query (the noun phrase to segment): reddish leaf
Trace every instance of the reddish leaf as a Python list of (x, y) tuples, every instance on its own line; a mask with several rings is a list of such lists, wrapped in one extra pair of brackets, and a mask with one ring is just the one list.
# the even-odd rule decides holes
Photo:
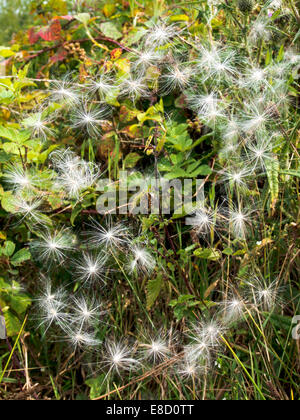
[(46, 41), (55, 41), (60, 39), (61, 31), (61, 25), (59, 21), (60, 20), (53, 20), (49, 27), (45, 29), (42, 29), (35, 33), (33, 28), (30, 29), (28, 33), (29, 37), (29, 41), (31, 45), (37, 42), (39, 38), (41, 38)]
[(55, 41), (60, 39), (61, 29), (61, 25), (59, 21), (58, 20), (54, 20), (51, 24), (49, 28), (44, 32), (45, 31), (41, 31), (38, 33), (41, 38), (46, 41)]
[(67, 51), (63, 49), (59, 49), (55, 55), (51, 57), (50, 61), (53, 63), (60, 62), (58, 61), (63, 61), (67, 56), (68, 55)]
[(38, 40), (39, 38), (39, 34), (34, 32), (34, 29), (32, 28), (30, 28), (28, 32), (29, 41), (31, 45), (35, 44)]

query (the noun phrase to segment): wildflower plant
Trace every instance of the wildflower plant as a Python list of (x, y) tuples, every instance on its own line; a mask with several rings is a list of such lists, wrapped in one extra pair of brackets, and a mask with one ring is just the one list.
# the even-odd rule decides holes
[[(299, 112), (298, 106), (299, 64), (297, 26), (300, 18), (293, 1), (254, 2), (249, 0), (188, 2), (177, 5), (165, 2), (143, 0), (139, 2), (112, 2), (105, 5), (79, 3), (68, 14), (65, 8), (54, 11), (48, 29), (30, 30), (24, 47), (7, 49), (9, 77), (0, 77), (0, 134), (1, 200), (0, 263), (3, 274), (0, 278), (0, 315), (4, 315), (9, 338), (22, 337), (17, 356), (28, 364), (27, 340), (34, 365), (39, 356), (46, 365), (54, 389), (66, 390), (82, 394), (83, 385), (77, 384), (74, 373), (80, 371), (91, 397), (133, 396), (138, 390), (143, 398), (153, 391), (158, 398), (219, 398), (221, 388), (225, 399), (286, 399), (298, 397), (297, 349), (290, 336), (289, 318), (299, 310), (298, 194), (299, 186), (298, 150)], [(189, 178), (193, 197), (197, 196), (200, 178), (203, 197), (201, 205), (189, 211), (180, 203), (181, 213), (168, 211), (165, 197), (159, 200), (161, 181), (173, 181), (169, 198), (172, 203), (188, 193), (176, 190), (176, 180), (181, 186)], [(112, 199), (115, 212), (98, 210)], [(144, 206), (157, 210), (145, 215), (134, 211)], [(32, 386), (26, 370), (26, 386)]]

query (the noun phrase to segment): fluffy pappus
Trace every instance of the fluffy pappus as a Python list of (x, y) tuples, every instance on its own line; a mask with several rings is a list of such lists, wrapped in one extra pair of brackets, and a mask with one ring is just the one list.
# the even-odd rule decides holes
[(122, 371), (127, 372), (134, 371), (140, 368), (141, 365), (137, 358), (133, 358), (134, 349), (133, 349), (123, 341), (108, 340), (105, 344), (104, 352), (103, 357), (101, 364), (103, 368), (108, 369), (107, 377), (111, 373), (116, 373), (120, 376)]
[(106, 313), (106, 311), (102, 309), (103, 305), (94, 298), (87, 298), (84, 294), (79, 296), (73, 296), (71, 300), (72, 311), (70, 315), (70, 319), (72, 323), (79, 325), (81, 329), (86, 326), (88, 327), (99, 324), (101, 320)]
[(29, 190), (33, 188), (35, 183), (36, 177), (31, 173), (27, 170), (20, 166), (10, 165), (4, 169), (3, 177), (8, 186), (13, 189), (17, 193), (23, 190)]
[(156, 24), (153, 28), (149, 29), (146, 35), (145, 40), (145, 44), (147, 47), (156, 48), (170, 43), (171, 45), (174, 41), (174, 39), (179, 32), (181, 32), (177, 27), (173, 25), (169, 25), (162, 23), (160, 24)]
[(110, 111), (107, 106), (102, 105), (100, 106), (95, 106), (91, 105), (87, 102), (80, 102), (72, 111), (71, 120), (71, 124), (70, 128), (77, 129), (86, 132), (89, 136), (94, 137), (99, 136), (101, 128), (101, 125), (105, 123), (110, 114)]
[(185, 89), (189, 88), (192, 83), (192, 79), (194, 72), (193, 67), (189, 65), (179, 64), (175, 63), (175, 64), (167, 66), (165, 73), (161, 77), (159, 82), (160, 86), (160, 95), (166, 95), (170, 94), (174, 90), (178, 90), (182, 91)]
[(255, 306), (265, 311), (273, 311), (276, 306), (280, 306), (284, 303), (281, 296), (284, 288), (280, 286), (279, 279), (274, 279), (276, 280), (270, 282), (265, 279), (260, 275), (253, 274), (247, 284), (250, 290), (249, 293), (249, 298), (251, 298)]
[(53, 102), (57, 102), (67, 106), (73, 106), (80, 101), (80, 96), (78, 90), (75, 86), (73, 82), (71, 81), (69, 76), (67, 76), (62, 80), (52, 81), (49, 92), (49, 99)]
[(145, 274), (148, 274), (152, 272), (156, 266), (156, 261), (154, 257), (145, 249), (135, 245), (131, 245), (131, 250), (130, 250), (133, 258), (132, 259), (128, 267), (130, 272), (133, 273), (137, 271), (137, 272), (141, 272)]
[(31, 242), (30, 244), (30, 248), (33, 254), (37, 256), (38, 259), (46, 263), (53, 262), (59, 263), (63, 262), (66, 257), (67, 253), (71, 252), (74, 248), (74, 244), (76, 241), (70, 230), (71, 229), (64, 228), (51, 232), (49, 229), (44, 232), (39, 233), (39, 239)]
[(89, 284), (97, 282), (98, 284), (105, 283), (107, 269), (106, 265), (107, 261), (107, 256), (102, 253), (99, 253), (95, 255), (86, 253), (84, 253), (79, 260), (75, 260), (73, 265), (74, 269), (74, 275), (77, 280), (83, 283), (83, 285)]
[(136, 100), (140, 98), (144, 99), (149, 97), (150, 96), (150, 92), (146, 83), (146, 82), (143, 77), (137, 77), (131, 74), (130, 73), (129, 77), (123, 79), (120, 84), (119, 89), (120, 87), (120, 95), (126, 97), (128, 97), (132, 102), (136, 102)]
[(130, 233), (127, 227), (122, 223), (118, 223), (114, 224), (111, 219), (106, 221), (105, 225), (103, 225), (98, 222), (94, 220), (89, 224), (90, 230), (86, 233), (88, 240), (87, 242), (90, 248), (100, 248), (104, 246), (106, 249), (110, 249), (113, 251), (127, 246), (130, 242)]

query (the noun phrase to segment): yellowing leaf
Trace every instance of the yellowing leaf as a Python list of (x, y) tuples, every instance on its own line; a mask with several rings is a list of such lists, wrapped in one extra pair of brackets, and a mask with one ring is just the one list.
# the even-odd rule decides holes
[(180, 15), (174, 15), (170, 17), (170, 21), (173, 22), (178, 22), (183, 21), (188, 22), (189, 20), (189, 16), (182, 14)]
[(117, 59), (119, 60), (115, 61), (115, 65), (117, 68), (123, 75), (128, 74), (129, 74), (131, 65), (130, 61), (127, 59), (123, 58), (121, 59)]
[(105, 4), (102, 10), (104, 15), (108, 18), (112, 16), (116, 11), (116, 5), (112, 3), (108, 3), (110, 4)]

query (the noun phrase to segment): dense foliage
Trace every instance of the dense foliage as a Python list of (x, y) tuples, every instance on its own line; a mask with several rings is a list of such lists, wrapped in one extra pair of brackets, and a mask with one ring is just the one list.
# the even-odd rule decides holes
[[(298, 50), (300, 16), (295, 0), (251, 1), (201, 1), (176, 3), (162, 0), (78, 1), (48, 0), (21, 3), (28, 18), (19, 32), (14, 29), (13, 40), (0, 47), (2, 70), (0, 81), (0, 166), (1, 170), (0, 289), (0, 309), (6, 325), (8, 339), (0, 342), (0, 369), (1, 397), (74, 399), (91, 398), (224, 399), (299, 399), (299, 342), (292, 319), (299, 313), (299, 82), (300, 56)], [(162, 180), (202, 180), (204, 199), (187, 224), (188, 208), (166, 215), (163, 201), (154, 215), (136, 214), (142, 203), (154, 203), (153, 184)], [(99, 215), (102, 181), (107, 178), (106, 192), (121, 191), (121, 175), (126, 169), (132, 194), (128, 210), (116, 215)]]

